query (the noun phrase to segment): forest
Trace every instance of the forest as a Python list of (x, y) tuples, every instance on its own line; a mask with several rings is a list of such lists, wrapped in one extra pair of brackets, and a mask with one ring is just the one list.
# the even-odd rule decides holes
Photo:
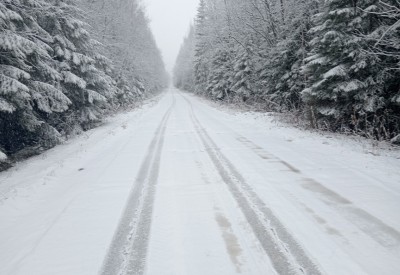
[(52, 147), (69, 137), (99, 125), (104, 117), (122, 109), (134, 106), (145, 98), (157, 94), (167, 86), (168, 80), (160, 52), (157, 47), (146, 16), (140, 1), (124, 0), (0, 0), (0, 163), (10, 157), (15, 158), (26, 157)]
[(400, 2), (395, 0), (237, 0), (201, 0), (196, 19), (181, 48), (174, 72), (174, 82), (177, 87), (225, 103), (236, 103), (256, 106), (266, 111), (279, 112), (305, 122), (312, 128), (358, 135), (377, 140), (391, 140), (396, 143), (400, 141)]
[(0, 275), (371, 275), (400, 275), (400, 0), (0, 0)]

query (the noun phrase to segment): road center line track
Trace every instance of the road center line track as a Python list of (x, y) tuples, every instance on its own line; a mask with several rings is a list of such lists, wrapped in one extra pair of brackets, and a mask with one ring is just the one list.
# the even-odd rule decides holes
[(163, 146), (164, 136), (168, 120), (175, 105), (175, 98), (173, 98), (173, 102), (163, 117), (150, 144), (145, 158), (140, 168), (139, 172), (129, 196), (128, 200), (116, 231), (113, 238), (99, 274), (103, 275), (118, 274), (142, 274), (144, 271), (152, 214), (158, 176), (159, 172), (160, 158)]
[(221, 177), (234, 197), (265, 251), (270, 258), (275, 270), (280, 274), (322, 274), (319, 269), (308, 256), (303, 249), (286, 229), (279, 220), (251, 188), (233, 165), (221, 152), (218, 147), (208, 134), (197, 118), (192, 105), (188, 99), (181, 95), (190, 106), (192, 123), (194, 123), (197, 134), (203, 143), (209, 156)]

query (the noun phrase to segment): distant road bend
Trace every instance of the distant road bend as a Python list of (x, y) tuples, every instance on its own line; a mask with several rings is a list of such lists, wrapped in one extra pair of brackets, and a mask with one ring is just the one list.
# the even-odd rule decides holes
[(248, 124), (247, 120), (229, 112), (221, 111), (194, 96), (171, 88), (156, 102), (135, 113), (125, 115), (94, 131), (86, 139), (81, 138), (24, 164), (16, 170), (0, 175), (4, 185), (1, 190), (0, 219), (5, 222), (0, 227), (0, 239), (7, 251), (0, 251), (0, 274), (97, 274), (101, 275), (150, 274), (226, 275), (235, 274), (333, 274), (383, 274), (392, 275), (400, 273), (400, 188), (396, 187), (391, 177), (382, 180), (378, 171), (373, 170), (362, 172), (365, 167), (353, 159), (337, 153), (329, 157), (323, 155), (318, 146), (297, 144), (271, 133), (260, 124)]

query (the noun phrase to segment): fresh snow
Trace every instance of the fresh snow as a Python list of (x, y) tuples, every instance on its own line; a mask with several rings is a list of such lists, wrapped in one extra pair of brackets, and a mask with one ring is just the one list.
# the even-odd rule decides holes
[(206, 101), (171, 88), (156, 101), (150, 101), (141, 108), (109, 119), (105, 124), (43, 154), (20, 163), (13, 168), (0, 174), (0, 274), (47, 275), (80, 274), (120, 274), (284, 274), (289, 271), (294, 274), (326, 274), (397, 274), (400, 269), (400, 155), (399, 149), (354, 138), (304, 131), (275, 121), (275, 117), (268, 114), (238, 111), (226, 108), (220, 109)]
[(7, 157), (4, 153), (0, 151), (0, 161), (4, 161), (8, 158)]

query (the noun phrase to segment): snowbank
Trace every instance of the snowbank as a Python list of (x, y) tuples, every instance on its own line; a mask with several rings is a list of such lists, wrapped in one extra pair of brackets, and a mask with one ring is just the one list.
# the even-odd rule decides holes
[(1, 151), (0, 152), (0, 162), (3, 161), (7, 160), (7, 156)]

